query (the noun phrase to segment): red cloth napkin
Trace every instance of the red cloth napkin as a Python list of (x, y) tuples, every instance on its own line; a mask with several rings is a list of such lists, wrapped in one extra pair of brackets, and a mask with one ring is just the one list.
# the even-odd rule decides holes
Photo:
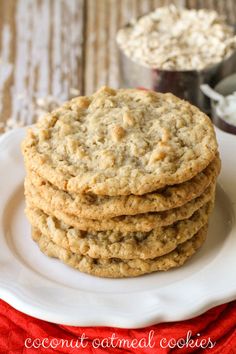
[[(16, 310), (6, 303), (0, 300), (0, 353), (16, 354), (25, 353), (35, 354), (44, 353), (85, 353), (102, 354), (107, 353), (114, 354), (132, 353), (138, 354), (142, 353), (147, 354), (163, 354), (168, 353), (175, 354), (198, 353), (211, 354), (232, 354), (236, 353), (236, 301), (216, 307), (210, 310), (202, 315), (189, 320), (179, 322), (167, 323), (163, 323), (145, 328), (139, 329), (124, 329), (101, 327), (76, 327), (53, 324), (26, 315)], [(119, 338), (121, 340), (127, 339), (127, 343), (133, 343), (133, 348), (128, 347), (122, 342), (118, 342)], [(176, 347), (176, 341), (182, 338), (178, 343), (179, 346), (185, 344), (183, 348)], [(216, 343), (211, 349), (209, 343)], [(63, 345), (61, 339), (67, 340)], [(111, 335), (115, 336), (112, 343)], [(208, 343), (207, 349), (203, 349), (206, 345)], [(198, 346), (201, 340), (202, 346)], [(84, 347), (79, 346), (82, 342)]]

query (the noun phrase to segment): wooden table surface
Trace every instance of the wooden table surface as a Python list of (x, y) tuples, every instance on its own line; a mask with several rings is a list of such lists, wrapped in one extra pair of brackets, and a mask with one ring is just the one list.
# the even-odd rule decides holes
[(77, 90), (82, 94), (89, 94), (102, 85), (107, 84), (115, 87), (119, 87), (119, 57), (115, 40), (116, 33), (119, 28), (133, 18), (161, 6), (172, 3), (190, 8), (211, 8), (226, 16), (228, 23), (236, 24), (236, 0), (177, 0), (173, 1), (163, 0), (0, 0), (0, 122), (8, 121), (8, 126), (12, 127), (15, 123), (24, 125), (31, 123), (40, 112), (45, 109), (45, 101), (48, 109), (54, 105), (54, 101), (60, 102), (78, 94)]

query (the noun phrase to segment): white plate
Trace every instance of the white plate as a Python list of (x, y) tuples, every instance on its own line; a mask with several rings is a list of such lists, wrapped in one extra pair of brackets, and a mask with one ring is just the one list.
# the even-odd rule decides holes
[(81, 273), (68, 267), (57, 260), (51, 259), (42, 254), (30, 236), (30, 227), (24, 215), (24, 205), (23, 188), (24, 168), (20, 150), (20, 143), (25, 133), (25, 129), (18, 129), (2, 137), (0, 141), (0, 297), (20, 311), (41, 319), (62, 324), (86, 326), (96, 326), (100, 325), (133, 328), (141, 327), (164, 321), (173, 321), (187, 319), (199, 314), (214, 306), (234, 299), (236, 295), (236, 226), (235, 222), (236, 200), (236, 137), (217, 130), (217, 133), (223, 165), (217, 192), (216, 206), (210, 222), (210, 227), (206, 243), (194, 257), (181, 268), (165, 272), (161, 272), (136, 278), (115, 280), (98, 278)]

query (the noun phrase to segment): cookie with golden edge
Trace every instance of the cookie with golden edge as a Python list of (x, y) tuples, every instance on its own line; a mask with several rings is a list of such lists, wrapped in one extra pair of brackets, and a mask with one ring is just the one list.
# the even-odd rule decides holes
[(40, 209), (50, 216), (55, 217), (68, 225), (69, 225), (80, 230), (89, 231), (103, 231), (112, 230), (118, 232), (134, 232), (138, 231), (143, 232), (147, 232), (155, 228), (170, 225), (178, 221), (190, 218), (193, 214), (196, 211), (209, 201), (213, 199), (215, 192), (215, 183), (212, 183), (200, 196), (179, 207), (160, 212), (139, 214), (130, 216), (120, 216), (108, 219), (100, 219), (102, 220), (80, 218), (78, 216), (66, 213), (61, 209), (55, 209), (52, 211), (49, 203), (44, 199), (41, 196), (36, 190), (32, 190), (32, 193), (27, 189), (27, 203), (32, 207)]
[(70, 194), (60, 190), (32, 171), (27, 171), (27, 176), (25, 180), (25, 194), (33, 195), (37, 192), (47, 202), (52, 213), (57, 210), (63, 210), (63, 213), (72, 214), (81, 218), (94, 219), (98, 220), (107, 219), (122, 215), (133, 215), (151, 212), (157, 212), (175, 208), (183, 205), (193, 199), (198, 197), (207, 189), (210, 184), (215, 183), (216, 178), (220, 170), (220, 160), (218, 154), (217, 156), (208, 166), (208, 167), (190, 180), (178, 185), (170, 186), (158, 191), (141, 196), (129, 195), (130, 196), (109, 197), (84, 194)]
[(123, 89), (115, 90), (105, 87), (90, 96), (76, 98), (66, 103), (60, 108), (42, 118), (34, 128), (30, 128), (22, 145), (22, 149), (27, 169), (33, 170), (43, 178), (60, 189), (72, 193), (92, 193), (98, 195), (114, 196), (127, 195), (141, 195), (152, 192), (163, 187), (182, 183), (192, 178), (204, 170), (215, 157), (217, 152), (217, 144), (213, 125), (209, 118), (197, 108), (169, 93), (165, 94), (134, 89)]
[(117, 258), (103, 259), (94, 259), (90, 257), (79, 254), (76, 254), (62, 247), (57, 245), (48, 237), (44, 235), (37, 229), (33, 227), (32, 236), (34, 240), (38, 245), (41, 251), (47, 256), (57, 258), (66, 264), (82, 272), (92, 275), (100, 277), (116, 278), (133, 277), (142, 275), (158, 271), (166, 271), (170, 269), (182, 266), (186, 261), (192, 257), (205, 241), (207, 233), (207, 225), (205, 225), (189, 240), (181, 244), (173, 251), (163, 256), (152, 259), (140, 260), (142, 259), (122, 260)]
[(65, 224), (56, 218), (48, 216), (42, 210), (33, 208), (31, 205), (27, 205), (26, 214), (32, 226), (38, 229), (44, 235), (48, 237), (56, 244), (75, 253), (86, 255), (92, 258), (109, 258), (132, 259), (148, 259), (155, 258), (170, 252), (180, 244), (191, 238), (208, 222), (209, 216), (213, 206), (213, 201), (206, 204), (192, 215), (189, 219), (177, 222), (172, 225), (154, 229), (149, 232), (130, 232), (124, 233), (112, 231), (103, 231), (99, 232), (87, 231), (82, 231)]

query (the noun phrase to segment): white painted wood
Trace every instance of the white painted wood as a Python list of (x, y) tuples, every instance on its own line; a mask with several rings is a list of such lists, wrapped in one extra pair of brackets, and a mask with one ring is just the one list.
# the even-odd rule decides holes
[[(83, 0), (40, 0), (17, 0), (16, 13), (11, 15), (14, 20), (15, 32), (10, 28), (8, 23), (4, 24), (1, 36), (1, 45), (2, 49), (1, 54), (0, 77), (0, 120), (3, 112), (5, 83), (12, 74), (12, 84), (10, 88), (11, 101), (10, 116), (3, 118), (26, 124), (31, 124), (38, 115), (39, 111), (38, 103), (38, 98), (44, 98), (49, 96), (50, 106), (54, 100), (55, 96), (55, 101), (62, 102), (69, 98), (71, 88), (82, 89), (82, 70), (83, 14)], [(9, 57), (10, 42), (14, 40), (15, 46), (15, 55), (12, 61)]]

